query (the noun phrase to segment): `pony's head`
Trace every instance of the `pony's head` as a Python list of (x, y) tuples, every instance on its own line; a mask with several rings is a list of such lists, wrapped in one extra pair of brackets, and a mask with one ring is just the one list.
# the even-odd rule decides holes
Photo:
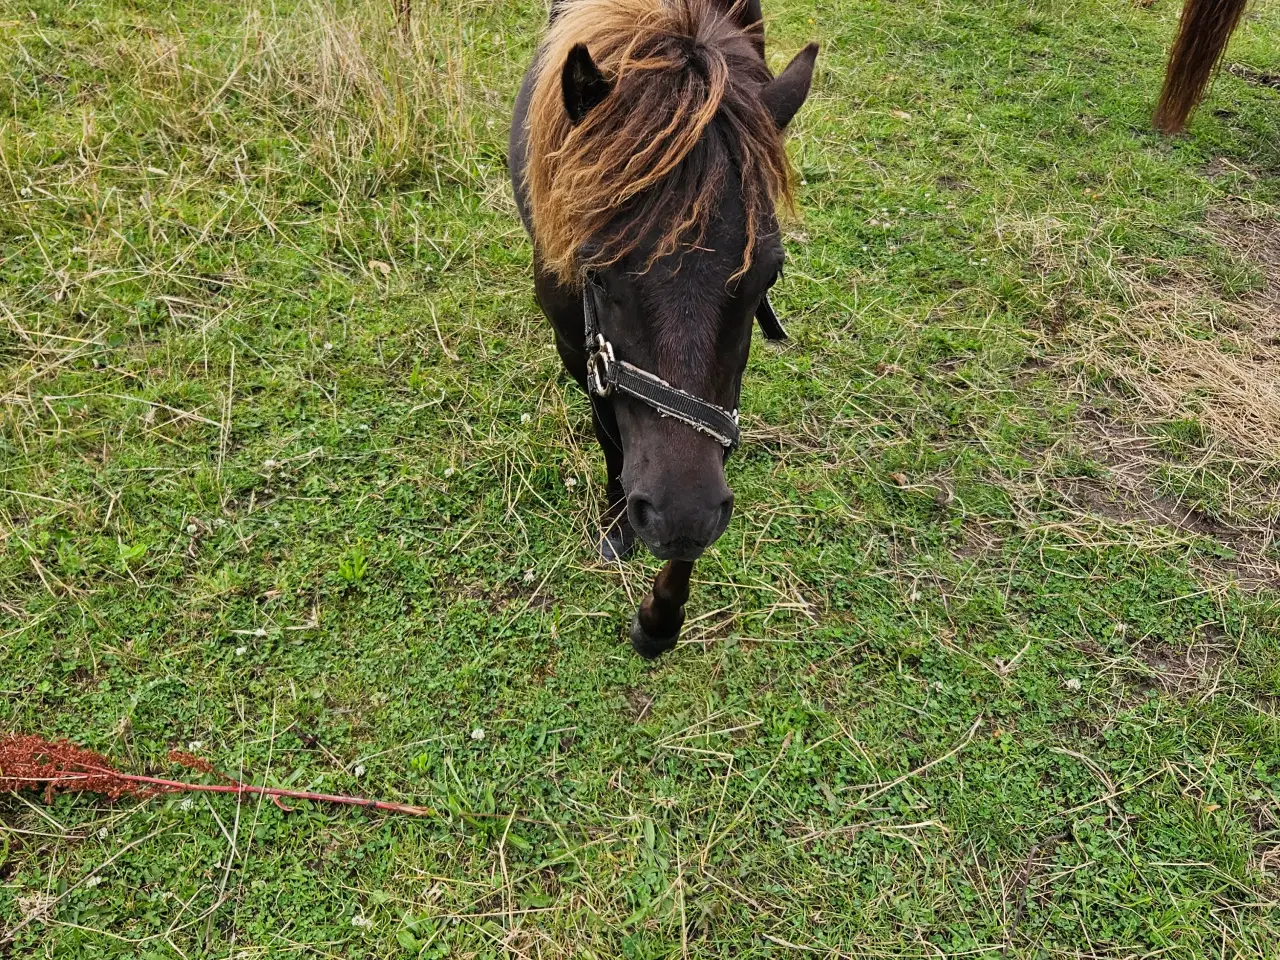
[[(528, 119), (527, 187), (538, 269), (566, 288), (578, 290), (589, 274), (601, 329), (620, 358), (725, 409), (736, 410), (756, 309), (783, 267), (776, 209), (791, 203), (790, 174), (782, 133), (808, 94), (817, 48), (811, 44), (775, 79), (766, 68), (759, 23), (712, 0), (568, 0), (558, 8), (539, 58)], [(626, 396), (611, 397), (626, 461), (622, 478), (631, 525), (653, 552), (663, 558), (693, 559), (724, 532), (734, 500), (724, 478), (724, 450), (715, 440)]]

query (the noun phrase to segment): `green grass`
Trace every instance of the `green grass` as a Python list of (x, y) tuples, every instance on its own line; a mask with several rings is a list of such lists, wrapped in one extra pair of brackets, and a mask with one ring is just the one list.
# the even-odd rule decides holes
[[(509, 102), (542, 24), (542, 4), (426, 0), (410, 43), (394, 39), (386, 6), (38, 0), (0, 10), (0, 729), (73, 738), (136, 772), (176, 775), (167, 751), (178, 746), (256, 782), (430, 804), (440, 816), (422, 820), (301, 804), (292, 812), (224, 797), (112, 803), (83, 795), (0, 797), (0, 933), (29, 920), (0, 954), (15, 957), (781, 957), (1275, 957), (1280, 951), (1280, 555), (1273, 544), (1280, 430), (1264, 386), (1278, 358), (1259, 301), (1280, 279), (1213, 219), (1216, 210), (1278, 238), (1280, 98), (1225, 73), (1184, 139), (1158, 139), (1146, 125), (1178, 7), (1114, 1), (770, 4), (775, 66), (811, 38), (823, 41), (819, 79), (790, 139), (804, 184), (777, 304), (794, 336), (783, 350), (757, 342), (744, 393), (745, 445), (729, 469), (740, 510), (698, 569), (685, 644), (653, 666), (630, 653), (624, 629), (657, 564), (600, 565), (590, 545), (604, 479), (583, 399), (566, 383), (531, 295), (530, 251), (510, 204), (503, 159)], [(1228, 56), (1259, 70), (1280, 72), (1280, 9), (1259, 4)]]

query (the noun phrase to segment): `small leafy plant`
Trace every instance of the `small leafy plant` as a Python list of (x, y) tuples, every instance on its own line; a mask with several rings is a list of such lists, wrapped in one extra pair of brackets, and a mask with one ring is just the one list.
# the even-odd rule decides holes
[(346, 551), (339, 561), (338, 568), (339, 577), (349, 586), (354, 586), (364, 579), (368, 571), (369, 562), (367, 554), (361, 546), (353, 546)]

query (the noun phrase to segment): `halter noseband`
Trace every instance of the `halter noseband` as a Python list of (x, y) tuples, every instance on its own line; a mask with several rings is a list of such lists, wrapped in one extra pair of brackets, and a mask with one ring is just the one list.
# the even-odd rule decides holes
[[(589, 393), (605, 399), (618, 390), (650, 406), (662, 416), (676, 419), (713, 438), (725, 448), (726, 456), (740, 444), (740, 433), (737, 410), (730, 411), (678, 388), (657, 376), (616, 358), (611, 344), (601, 331), (593, 291), (596, 285), (590, 276), (583, 281), (583, 305), (587, 357), (587, 377)], [(785, 341), (788, 335), (765, 296), (756, 311), (756, 318), (766, 339), (773, 341)]]

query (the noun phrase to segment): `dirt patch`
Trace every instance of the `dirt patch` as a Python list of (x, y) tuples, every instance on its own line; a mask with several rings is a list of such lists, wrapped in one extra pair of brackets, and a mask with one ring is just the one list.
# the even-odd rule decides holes
[(1081, 433), (1090, 456), (1108, 466), (1108, 481), (1091, 478), (1064, 480), (1058, 488), (1093, 513), (1116, 522), (1142, 521), (1170, 526), (1187, 533), (1221, 539), (1234, 537), (1234, 530), (1196, 508), (1185, 504), (1172, 497), (1155, 494), (1151, 489), (1151, 477), (1160, 461), (1154, 441), (1144, 435), (1098, 419), (1089, 419), (1082, 424)]
[(639, 723), (648, 715), (656, 699), (637, 687), (626, 688), (624, 694), (628, 707), (628, 711), (634, 723)]
[(1007, 539), (997, 527), (1007, 528), (1007, 524), (995, 524), (969, 521), (963, 525), (963, 540), (952, 547), (952, 553), (961, 560), (976, 562), (1000, 555)]
[(1227, 68), (1228, 72), (1252, 85), (1280, 90), (1280, 74), (1257, 70), (1239, 63), (1232, 63)]
[(524, 575), (510, 579), (496, 586), (478, 581), (467, 581), (455, 576), (443, 576), (437, 580), (438, 593), (453, 603), (470, 602), (487, 602), (492, 609), (504, 612), (513, 612), (525, 610), (548, 610), (554, 606), (555, 599), (539, 589), (539, 580), (534, 571), (526, 571)]
[(1280, 877), (1280, 810), (1274, 804), (1261, 804), (1251, 808), (1250, 813), (1251, 826), (1259, 838), (1254, 847), (1251, 864), (1260, 872), (1276, 877)]
[(1204, 167), (1202, 173), (1205, 178), (1214, 181), (1233, 174), (1243, 174), (1251, 179), (1257, 179), (1257, 174), (1250, 170), (1237, 164), (1225, 157), (1217, 157), (1208, 162)]
[(1107, 478), (1061, 478), (1052, 484), (1057, 495), (1069, 505), (1087, 514), (1118, 524), (1141, 524), (1165, 527), (1190, 537), (1206, 538), (1226, 548), (1232, 556), (1194, 556), (1191, 567), (1211, 581), (1231, 580), (1244, 589), (1280, 588), (1280, 563), (1269, 556), (1280, 532), (1272, 522), (1230, 524), (1174, 497), (1155, 493), (1153, 476), (1165, 461), (1155, 440), (1133, 427), (1122, 427), (1095, 415), (1080, 424), (1079, 435), (1089, 456), (1108, 467)]
[(1274, 876), (1280, 876), (1280, 844), (1268, 844), (1264, 843), (1256, 846), (1253, 853), (1252, 862), (1254, 868), (1260, 872)]
[(1171, 526), (1192, 533), (1202, 533), (1205, 523), (1191, 510), (1184, 512), (1176, 501), (1163, 497), (1144, 499), (1128, 496), (1121, 490), (1102, 481), (1090, 478), (1068, 480), (1061, 483), (1058, 488), (1070, 500), (1092, 514), (1119, 523), (1140, 521)]
[(1150, 675), (1164, 692), (1182, 695), (1201, 691), (1206, 698), (1218, 689), (1228, 657), (1223, 648), (1206, 643), (1196, 643), (1184, 650), (1179, 650), (1162, 641), (1144, 641), (1135, 646), (1132, 655), (1150, 670)]

